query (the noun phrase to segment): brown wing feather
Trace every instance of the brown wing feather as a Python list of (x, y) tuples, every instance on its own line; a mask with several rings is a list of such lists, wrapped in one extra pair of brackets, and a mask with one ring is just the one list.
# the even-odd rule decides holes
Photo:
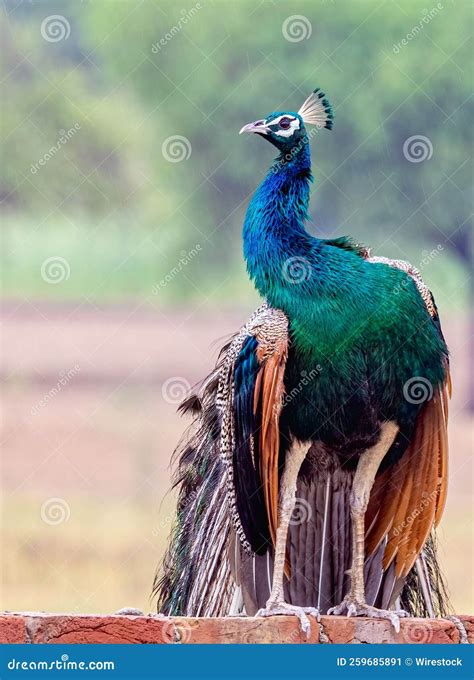
[[(433, 429), (436, 425), (436, 410), (428, 406), (420, 424), (416, 427), (424, 426), (421, 436), (415, 450), (415, 457), (418, 462), (409, 505), (408, 526), (401, 531), (398, 537), (399, 546), (396, 558), (396, 574), (405, 576), (415, 561), (417, 556), (428, 536), (433, 524), (437, 493), (438, 465), (438, 457), (436, 453), (436, 443)], [(388, 566), (389, 562), (385, 554), (384, 559), (384, 566)], [(407, 571), (404, 569), (409, 565)], [(393, 539), (389, 537), (389, 542)]]
[(451, 395), (451, 379), (448, 372), (446, 387), (441, 391), (441, 398), (443, 415), (439, 431), (440, 437), (439, 457), (438, 461), (439, 477), (444, 482), (440, 484), (435, 517), (435, 524), (438, 525), (444, 510), (447, 492), (448, 466), (448, 435), (447, 431), (448, 417), (448, 400)]
[(366, 516), (367, 531), (366, 540), (367, 555), (372, 555), (383, 539), (387, 536), (387, 544), (384, 555), (383, 565), (386, 570), (394, 559), (396, 575), (403, 577), (408, 574), (428, 537), (433, 525), (437, 525), (441, 517), (446, 499), (448, 446), (447, 441), (447, 401), (452, 389), (448, 370), (445, 383), (425, 405), (418, 415), (412, 440), (401, 460), (391, 469), (386, 471), (376, 479)]
[(259, 434), (260, 470), (271, 538), (275, 545), (278, 520), (278, 504), (279, 486), (278, 463), (280, 441), (279, 426), (279, 416), (281, 411), (284, 392), (284, 374), (287, 356), (287, 336), (273, 344), (270, 351), (264, 340), (259, 338), (259, 345), (257, 351), (257, 357), (262, 364), (256, 382), (254, 398), (254, 409), (256, 413), (259, 403), (261, 407), (261, 420)]

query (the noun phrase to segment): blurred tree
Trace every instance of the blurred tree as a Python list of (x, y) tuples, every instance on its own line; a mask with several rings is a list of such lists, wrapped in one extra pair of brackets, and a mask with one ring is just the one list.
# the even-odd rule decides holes
[[(124, 219), (136, 229), (148, 229), (153, 243), (164, 256), (164, 271), (179, 259), (181, 252), (201, 243), (203, 254), (189, 262), (188, 277), (194, 281), (216, 279), (229, 291), (228, 276), (240, 286), (244, 279), (240, 255), (240, 228), (248, 197), (267, 168), (273, 152), (258, 139), (238, 139), (237, 132), (244, 123), (278, 109), (297, 109), (310, 90), (319, 85), (326, 91), (337, 116), (332, 134), (321, 132), (313, 143), (316, 196), (312, 203), (314, 231), (323, 235), (350, 233), (382, 252), (421, 261), (425, 250), (441, 245), (446, 254), (452, 252), (454, 267), (466, 267), (471, 166), (469, 157), (470, 125), (470, 79), (469, 62), (470, 10), (467, 3), (426, 6), (424, 0), (389, 2), (253, 2), (246, 0), (199, 2), (183, 7), (173, 2), (132, 0), (125, 2), (61, 3), (61, 11), (72, 27), (69, 39), (53, 44), (42, 41), (38, 25), (57, 5), (47, 3), (12, 9), (6, 34), (7, 78), (6, 132), (11, 138), (1, 188), (12, 211), (34, 210), (44, 214), (70, 192), (78, 167), (85, 180), (60, 209), (67, 214), (81, 208), (89, 223), (111, 211), (111, 221)], [(82, 127), (65, 148), (61, 162), (52, 161), (33, 177), (27, 172), (33, 159), (40, 158), (59, 130), (77, 120)], [(177, 277), (178, 290), (190, 290), (185, 277)], [(172, 150), (169, 137), (185, 137)], [(182, 163), (170, 158), (171, 152), (184, 154)], [(22, 117), (29, 122), (12, 132)]]

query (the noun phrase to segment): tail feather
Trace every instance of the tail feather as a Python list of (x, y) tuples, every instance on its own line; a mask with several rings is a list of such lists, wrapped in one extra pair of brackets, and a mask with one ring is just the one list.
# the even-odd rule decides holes
[[(181, 446), (181, 455), (175, 484), (180, 488), (177, 517), (161, 572), (155, 577), (154, 588), (159, 611), (167, 615), (200, 616), (224, 616), (245, 611), (250, 616), (265, 605), (270, 593), (273, 573), (273, 555), (271, 549), (264, 555), (249, 555), (236, 537), (227, 504), (225, 470), (219, 451), (219, 417), (208, 394), (200, 397), (195, 428)], [(318, 607), (322, 613), (340, 602), (348, 590), (351, 555), (351, 529), (349, 499), (353, 472), (334, 470), (318, 475), (301, 475), (298, 483), (296, 511), (290, 526), (288, 547), (291, 576), (285, 580), (285, 596), (288, 602), (299, 605)], [(365, 563), (366, 602), (385, 608), (393, 607), (398, 597), (401, 606), (413, 616), (444, 616), (450, 612), (449, 600), (437, 560), (436, 540), (433, 532), (429, 537), (417, 564), (404, 579), (396, 578), (393, 562), (384, 573), (382, 566), (385, 541)], [(207, 384), (205, 389), (215, 391), (215, 385)]]
[[(353, 472), (338, 470), (315, 477), (306, 478), (302, 475), (298, 482), (296, 507), (290, 524), (288, 550), (290, 573), (284, 582), (285, 600), (291, 604), (303, 606), (317, 606), (322, 613), (341, 602), (349, 587), (349, 573), (352, 549), (350, 512), (348, 500), (352, 483)], [(273, 552), (263, 556), (247, 556), (242, 549), (240, 556), (240, 581), (242, 585), (247, 614), (253, 614), (264, 605), (270, 594), (271, 580), (267, 578), (267, 573), (273, 574)], [(365, 571), (366, 579), (367, 601), (372, 604), (383, 587), (385, 578), (382, 567), (383, 545), (367, 562)]]
[[(199, 390), (185, 401), (181, 410), (195, 414), (195, 420), (175, 453), (179, 458), (174, 484), (179, 490), (176, 519), (160, 572), (156, 575), (153, 588), (159, 611), (166, 615), (201, 616), (225, 616), (243, 611), (251, 615), (265, 605), (270, 593), (273, 574), (273, 547), (263, 555), (248, 554), (236, 532), (227, 485), (228, 469), (221, 453), (221, 439), (225, 424), (232, 425), (232, 418), (228, 409), (233, 407), (219, 393), (220, 378), (228, 373), (230, 346), (223, 348), (218, 365)], [(348, 590), (352, 546), (350, 508), (349, 502), (353, 472), (339, 468), (337, 457), (316, 442), (311, 448), (303, 464), (298, 481), (296, 511), (290, 524), (288, 547), (289, 571), (284, 585), (286, 602), (302, 606), (317, 606), (322, 613), (341, 602)], [(365, 576), (367, 603), (386, 608), (393, 607), (396, 601), (413, 616), (446, 615), (451, 609), (437, 560), (436, 539), (431, 533), (416, 564), (405, 579), (396, 575), (393, 564), (383, 570), (383, 556), (387, 543), (386, 535), (366, 561)]]
[[(289, 603), (302, 606), (317, 606), (321, 613), (340, 603), (349, 590), (352, 543), (349, 499), (353, 473), (349, 471), (336, 470), (329, 473), (306, 479), (303, 474), (298, 483), (296, 508), (289, 529), (288, 554), (291, 574), (284, 581), (285, 600)], [(432, 535), (422, 554), (426, 573), (424, 589), (414, 567), (407, 578), (397, 577), (394, 563), (384, 570), (383, 559), (387, 539), (380, 544), (372, 555), (366, 559), (365, 570), (366, 603), (385, 609), (393, 608), (400, 597), (401, 606), (412, 616), (444, 615), (449, 608), (446, 592), (437, 560), (434, 539)], [(248, 555), (238, 543), (239, 559), (233, 560), (232, 571), (242, 588), (246, 614), (252, 615), (265, 604), (270, 594), (273, 569), (273, 554), (270, 550), (266, 555)]]
[(217, 387), (217, 370), (206, 380), (199, 394), (188, 399), (184, 407), (192, 410), (196, 416), (195, 422), (177, 450), (179, 461), (174, 486), (179, 488), (176, 520), (171, 535), (168, 549), (164, 557), (161, 572), (156, 574), (152, 594), (157, 597), (157, 610), (167, 615), (219, 616), (227, 614), (236, 587), (230, 571), (230, 565), (224, 557), (228, 549), (231, 522), (226, 507), (226, 490), (224, 469), (219, 453), (220, 420), (215, 401)]
[(412, 569), (404, 580), (400, 595), (400, 605), (414, 617), (445, 617), (453, 613), (446, 584), (438, 561), (437, 550), (437, 541), (434, 529), (430, 535), (419, 557), (418, 566)]

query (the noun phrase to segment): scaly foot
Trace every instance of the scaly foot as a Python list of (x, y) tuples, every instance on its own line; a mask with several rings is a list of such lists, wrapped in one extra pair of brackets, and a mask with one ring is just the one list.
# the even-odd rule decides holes
[(328, 615), (343, 615), (345, 612), (347, 616), (362, 616), (386, 619), (390, 620), (396, 632), (400, 632), (400, 618), (405, 617), (409, 615), (405, 610), (388, 610), (380, 609), (359, 601), (349, 595), (347, 595), (340, 605), (333, 607), (328, 610)]
[(311, 632), (311, 624), (308, 615), (312, 615), (316, 617), (318, 622), (320, 621), (320, 615), (319, 610), (313, 607), (302, 607), (289, 604), (283, 601), (280, 602), (276, 601), (272, 602), (268, 601), (266, 607), (258, 610), (255, 616), (258, 617), (267, 617), (275, 615), (293, 615), (297, 616), (300, 622), (301, 628), (308, 638)]

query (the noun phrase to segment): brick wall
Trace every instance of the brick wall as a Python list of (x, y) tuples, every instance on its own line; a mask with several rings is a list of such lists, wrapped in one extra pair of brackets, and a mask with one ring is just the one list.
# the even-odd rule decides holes
[[(295, 617), (249, 618), (167, 618), (150, 616), (52, 614), (28, 612), (23, 613), (5, 613), (0, 616), (0, 643), (101, 643), (162, 644), (179, 642), (184, 644), (207, 643), (291, 643), (295, 644), (328, 642), (333, 643), (401, 643), (456, 644), (460, 642), (460, 634), (455, 624), (451, 620), (433, 619), (402, 619), (400, 632), (396, 632), (388, 621), (362, 618), (331, 617), (323, 616), (319, 625), (313, 617), (309, 639), (300, 630), (299, 623)], [(470, 642), (474, 642), (474, 616), (460, 616)]]

